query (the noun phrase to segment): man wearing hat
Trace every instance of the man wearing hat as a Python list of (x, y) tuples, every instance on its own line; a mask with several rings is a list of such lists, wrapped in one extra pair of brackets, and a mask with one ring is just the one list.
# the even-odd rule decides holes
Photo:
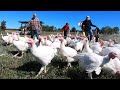
[(62, 33), (65, 39), (66, 39), (67, 35), (70, 34), (70, 27), (68, 23), (67, 23), (63, 26), (62, 31)]
[(82, 24), (82, 28), (84, 28), (85, 35), (87, 36), (89, 41), (93, 40), (92, 39), (92, 37), (91, 26), (95, 27), (97, 26), (93, 25), (90, 19), (90, 16), (86, 16), (86, 19), (84, 20)]

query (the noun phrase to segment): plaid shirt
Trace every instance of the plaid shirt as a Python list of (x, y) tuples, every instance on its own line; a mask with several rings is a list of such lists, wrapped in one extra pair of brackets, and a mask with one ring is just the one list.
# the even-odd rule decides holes
[(40, 20), (37, 18), (33, 19), (32, 19), (28, 22), (27, 27), (30, 26), (32, 30), (39, 29), (40, 29)]

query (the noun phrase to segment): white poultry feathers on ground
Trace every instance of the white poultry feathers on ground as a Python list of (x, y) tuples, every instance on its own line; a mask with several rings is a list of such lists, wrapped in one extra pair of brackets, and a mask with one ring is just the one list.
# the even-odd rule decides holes
[(99, 75), (101, 71), (101, 67), (105, 64), (108, 63), (111, 58), (114, 59), (116, 57), (114, 53), (112, 52), (110, 53), (108, 54), (110, 55), (102, 56), (101, 56), (95, 53), (85, 53), (77, 54), (74, 58), (78, 60), (79, 66), (83, 68), (83, 70), (84, 68), (86, 72), (87, 70), (88, 76), (89, 77), (92, 79), (92, 72), (95, 71), (97, 75)]
[(65, 45), (63, 39), (62, 37), (60, 40), (61, 41), (60, 50), (60, 54), (64, 57), (66, 57), (66, 61), (68, 62), (68, 65), (66, 66), (71, 67), (71, 62), (75, 62), (76, 61), (73, 57), (77, 55), (77, 51), (74, 49), (69, 47), (65, 47)]
[(29, 39), (27, 42), (30, 44), (31, 48), (31, 53), (32, 53), (35, 58), (36, 56), (36, 60), (41, 64), (42, 64), (42, 66), (39, 72), (36, 77), (41, 74), (41, 73), (44, 69), (45, 74), (46, 72), (46, 67), (51, 61), (55, 56), (56, 55), (56, 51), (51, 47), (47, 46), (38, 46), (38, 48), (35, 44), (34, 40), (33, 39)]

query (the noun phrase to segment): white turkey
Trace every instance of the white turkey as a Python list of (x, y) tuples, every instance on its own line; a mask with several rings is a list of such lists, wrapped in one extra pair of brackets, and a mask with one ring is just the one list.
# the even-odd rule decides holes
[(118, 77), (118, 74), (120, 78), (120, 60), (117, 58), (113, 59), (115, 60), (110, 60), (107, 64), (103, 65), (102, 70), (103, 68), (103, 71), (109, 74), (111, 74), (115, 76), (117, 75)]
[(94, 53), (99, 54), (100, 54), (100, 53), (102, 50), (102, 48), (99, 42), (94, 42), (96, 43), (92, 43), (91, 42), (90, 47), (93, 51)]
[(78, 51), (82, 52), (83, 47), (84, 43), (84, 40), (80, 40), (79, 42), (75, 43), (75, 50)]
[(76, 44), (75, 39), (74, 37), (70, 39), (72, 40), (70, 41), (68, 46), (75, 49)]
[(71, 36), (70, 38), (71, 35), (68, 35), (66, 39), (67, 45), (69, 45), (71, 40)]
[(5, 36), (4, 37), (2, 33), (1, 32), (2, 40), (7, 44), (9, 44), (9, 35)]
[(26, 42), (26, 40), (29, 38), (25, 35), (24, 37), (22, 37), (18, 34), (17, 33), (18, 40)]
[(118, 44), (118, 41), (115, 39), (113, 40), (114, 44)]
[(48, 35), (49, 40), (52, 42), (53, 42), (55, 38), (54, 37), (51, 33), (50, 35)]
[(92, 73), (94, 70), (96, 74), (99, 75), (101, 71), (101, 67), (105, 64), (109, 62), (112, 57), (113, 60), (116, 56), (117, 57), (115, 53), (111, 52), (110, 51), (109, 55), (103, 56), (101, 56), (95, 53), (85, 53), (77, 54), (74, 58), (78, 60), (79, 64), (79, 67), (82, 67), (86, 72), (87, 70), (88, 76), (89, 77), (92, 79)]
[(58, 36), (56, 36), (53, 42), (60, 42)]
[(104, 56), (109, 54), (111, 52), (115, 52), (120, 60), (120, 48), (118, 47), (105, 47), (105, 49), (104, 47), (100, 53), (100, 55)]
[(111, 43), (111, 39), (107, 40), (109, 41), (105, 41), (101, 39), (98, 41), (100, 42), (102, 47), (106, 47), (110, 46)]
[(44, 37), (44, 45), (49, 46), (51, 46), (52, 42), (50, 40), (49, 41), (45, 35)]
[(50, 62), (51, 64), (51, 60), (55, 57), (56, 53), (52, 47), (46, 46), (39, 46), (37, 47), (34, 40), (32, 39), (30, 39), (27, 41), (30, 46), (31, 52), (32, 54), (36, 59), (42, 66), (39, 72), (36, 77), (41, 74), (44, 69), (45, 74), (46, 72), (46, 67)]
[(15, 32), (13, 33), (9, 36), (9, 42), (10, 46), (13, 45), (13, 41), (15, 40), (19, 40), (19, 39), (16, 33)]
[(29, 46), (27, 45), (29, 44), (23, 41), (17, 40), (18, 41), (14, 40), (13, 41), (13, 45), (18, 49), (18, 53), (13, 56), (13, 57), (17, 57), (17, 55), (21, 53), (22, 51), (22, 53), (21, 57), (18, 58), (21, 58), (23, 57), (23, 53), (28, 50)]
[(82, 53), (88, 53), (86, 52), (91, 53), (94, 51), (90, 48), (89, 44), (89, 41), (86, 37), (85, 40), (83, 48)]
[(60, 49), (60, 41), (55, 40), (51, 45), (51, 47), (58, 49)]
[(62, 38), (58, 40), (62, 41), (61, 42), (60, 49), (60, 54), (64, 57), (65, 57), (68, 64), (66, 65), (69, 67), (71, 67), (71, 62), (75, 62), (77, 60), (73, 58), (73, 57), (77, 55), (77, 51), (75, 49), (68, 47), (66, 47), (64, 43), (63, 38)]

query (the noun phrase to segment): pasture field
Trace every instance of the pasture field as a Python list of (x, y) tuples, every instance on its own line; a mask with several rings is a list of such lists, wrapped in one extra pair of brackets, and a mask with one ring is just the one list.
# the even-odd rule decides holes
[[(40, 69), (41, 67), (40, 63), (37, 62), (32, 56), (30, 52), (26, 52), (23, 57), (23, 58), (14, 58), (11, 56), (15, 54), (16, 52), (17, 54), (17, 49), (13, 46), (5, 46), (2, 42), (1, 35), (0, 38), (0, 55), (4, 55), (2, 56), (0, 56), (0, 79), (34, 79), (34, 78)], [(47, 71), (48, 70), (46, 74), (42, 73), (37, 79), (88, 79), (88, 78), (87, 74), (83, 70), (78, 67), (78, 62), (72, 63), (72, 67), (68, 69), (66, 69), (67, 63), (60, 57), (58, 56), (57, 55), (47, 67)], [(93, 78), (96, 79), (117, 79), (117, 78), (102, 71), (100, 75), (98, 76), (93, 73)], [(100, 38), (105, 39), (110, 39), (108, 38), (114, 39), (116, 38), (120, 43), (120, 35), (100, 35)]]

